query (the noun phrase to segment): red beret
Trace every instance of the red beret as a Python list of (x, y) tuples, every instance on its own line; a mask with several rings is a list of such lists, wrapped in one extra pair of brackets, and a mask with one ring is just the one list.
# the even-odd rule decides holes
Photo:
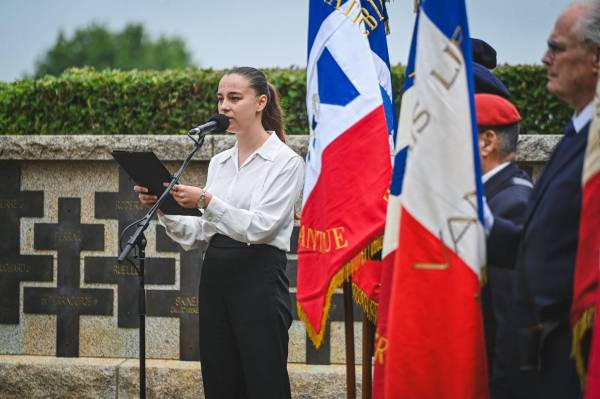
[(477, 93), (475, 96), (475, 101), (477, 120), (477, 124), (480, 126), (498, 126), (514, 124), (521, 120), (521, 116), (515, 106), (508, 100), (498, 95), (483, 93)]

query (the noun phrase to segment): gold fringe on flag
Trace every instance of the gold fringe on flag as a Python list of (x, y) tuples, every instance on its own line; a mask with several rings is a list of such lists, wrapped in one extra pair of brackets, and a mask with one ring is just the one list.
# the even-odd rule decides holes
[(304, 323), (307, 333), (313, 344), (317, 349), (321, 346), (325, 333), (327, 318), (328, 320), (331, 304), (331, 299), (334, 291), (342, 285), (344, 281), (348, 280), (353, 273), (367, 261), (372, 259), (374, 255), (382, 249), (383, 243), (383, 237), (378, 237), (359, 253), (342, 267), (332, 278), (329, 284), (325, 300), (325, 304), (324, 311), (321, 322), (321, 331), (317, 332), (310, 322), (299, 301), (297, 301), (297, 311), (299, 319)]
[(576, 366), (579, 377), (582, 390), (584, 389), (587, 370), (581, 345), (583, 339), (588, 332), (592, 329), (595, 315), (595, 307), (591, 306), (584, 311), (579, 319), (574, 325), (572, 333), (572, 349), (571, 356), (575, 358)]
[(480, 280), (481, 287), (484, 287), (488, 282), (488, 267), (484, 265), (481, 269)]
[(353, 283), (352, 286), (352, 291), (353, 299), (356, 304), (360, 306), (367, 318), (375, 325), (377, 321), (378, 303), (369, 297), (360, 287)]

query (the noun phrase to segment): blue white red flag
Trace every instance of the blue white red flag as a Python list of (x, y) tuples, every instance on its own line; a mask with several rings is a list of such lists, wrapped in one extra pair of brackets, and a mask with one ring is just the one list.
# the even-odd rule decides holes
[(382, 96), (386, 117), (387, 124), (391, 142), (395, 141), (395, 130), (397, 125), (395, 114), (393, 88), (391, 71), (387, 41), (387, 37), (389, 24), (388, 20), (387, 9), (383, 0), (361, 0), (361, 4), (364, 10), (370, 15), (377, 17), (378, 24), (373, 26), (368, 35), (368, 40), (376, 70)]
[(471, 45), (464, 0), (425, 0), (421, 2), (414, 41), (414, 79), (403, 100), (399, 136), (406, 125), (410, 134), (405, 170), (401, 185), (401, 203), (398, 248), (396, 252), (387, 328), (387, 349), (385, 353), (385, 398), (484, 398), (488, 397), (484, 338), (480, 298), (480, 278), (485, 259), (485, 237), (483, 227), (482, 194), (473, 89)]
[[(582, 207), (580, 216), (579, 237), (584, 238), (579, 240), (576, 261), (573, 290), (573, 301), (571, 307), (571, 320), (573, 341), (572, 350), (585, 392), (585, 399), (600, 398), (600, 292), (598, 283), (600, 272), (600, 79), (596, 85), (595, 107), (589, 132), (582, 177)], [(585, 339), (590, 333), (592, 329), (593, 336), (589, 356), (585, 351)], [(589, 358), (589, 367), (584, 362)]]
[(378, 71), (370, 45), (368, 36), (383, 21), (378, 14), (373, 15), (356, 0), (347, 1), (311, 0), (309, 4), (309, 20), (307, 82), (307, 109), (311, 134), (306, 163), (306, 176), (298, 248), (298, 277), (296, 298), (299, 317), (304, 321), (309, 335), (317, 347), (321, 344), (333, 291), (382, 246), (376, 239), (383, 233), (387, 193), (391, 172), (390, 153), (385, 109)]
[[(362, 7), (371, 15), (377, 16), (380, 21), (369, 34), (368, 38), (377, 74), (386, 116), (390, 145), (390, 154), (393, 154), (393, 148), (396, 137), (397, 119), (395, 113), (393, 84), (387, 42), (387, 36), (389, 32), (389, 24), (386, 3), (382, 0), (361, 0)], [(352, 275), (353, 298), (362, 308), (364, 313), (371, 321), (375, 322), (377, 318), (377, 313), (381, 284), (382, 260), (370, 260)]]
[(372, 395), (373, 399), (381, 399), (385, 398), (384, 392), (385, 378), (384, 370), (388, 339), (387, 335), (389, 305), (390, 301), (396, 251), (398, 247), (398, 240), (400, 224), (402, 187), (412, 124), (412, 120), (410, 116), (415, 104), (415, 92), (413, 87), (414, 67), (418, 21), (418, 12), (414, 26), (408, 61), (405, 73), (401, 106), (400, 120), (395, 140), (393, 155), (393, 170), (388, 203), (382, 251), (382, 266), (375, 338), (373, 390)]

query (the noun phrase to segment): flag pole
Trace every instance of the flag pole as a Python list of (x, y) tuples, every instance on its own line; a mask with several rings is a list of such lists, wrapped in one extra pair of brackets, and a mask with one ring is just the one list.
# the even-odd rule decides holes
[(372, 389), (372, 358), (373, 354), (374, 324), (363, 313), (362, 328), (362, 388), (361, 399), (371, 399)]
[(347, 393), (347, 399), (356, 399), (356, 387), (355, 364), (354, 332), (353, 308), (352, 291), (352, 281), (350, 276), (343, 284), (344, 308), (345, 318), (345, 335), (346, 357), (346, 371)]

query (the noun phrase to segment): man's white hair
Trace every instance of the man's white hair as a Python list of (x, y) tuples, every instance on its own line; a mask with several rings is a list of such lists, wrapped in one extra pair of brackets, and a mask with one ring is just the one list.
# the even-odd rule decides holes
[(578, 5), (586, 7), (587, 9), (583, 17), (573, 26), (573, 30), (580, 40), (591, 46), (600, 47), (600, 0), (580, 0), (571, 4), (574, 5)]

